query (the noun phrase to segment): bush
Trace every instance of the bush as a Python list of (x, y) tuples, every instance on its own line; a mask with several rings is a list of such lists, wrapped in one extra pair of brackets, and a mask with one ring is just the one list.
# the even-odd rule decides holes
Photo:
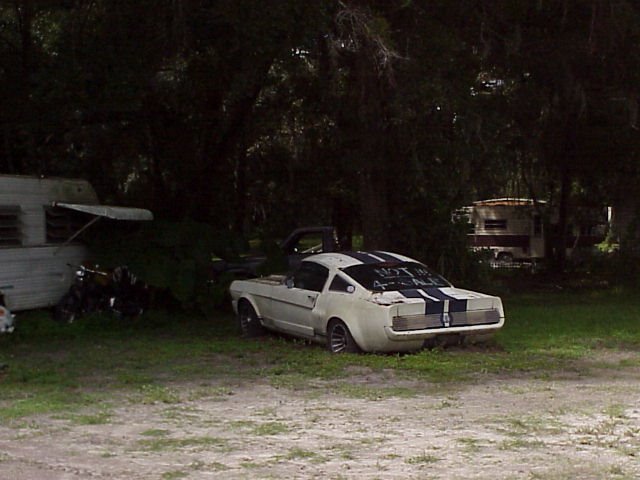
[(158, 301), (158, 296), (168, 294), (179, 303), (182, 308), (208, 311), (211, 307), (224, 303), (228, 282), (221, 282), (214, 287), (210, 282), (212, 278), (212, 259), (214, 255), (227, 260), (237, 260), (240, 252), (246, 248), (246, 241), (230, 232), (217, 230), (209, 225), (188, 220), (179, 222), (157, 221), (142, 225), (134, 231), (124, 231), (113, 224), (108, 224), (109, 232), (104, 228), (100, 229), (90, 242), (95, 261), (103, 265), (113, 266), (126, 264), (140, 279), (148, 283), (156, 293), (161, 292), (154, 300)]

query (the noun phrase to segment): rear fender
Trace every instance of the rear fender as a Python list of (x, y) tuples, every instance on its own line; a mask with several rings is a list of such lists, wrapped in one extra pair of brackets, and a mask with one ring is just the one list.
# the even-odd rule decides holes
[(369, 305), (358, 302), (351, 307), (340, 311), (341, 315), (337, 315), (337, 311), (329, 315), (329, 320), (326, 322), (324, 334), (326, 335), (329, 324), (334, 319), (342, 321), (348, 328), (355, 342), (362, 351), (373, 351), (380, 350), (383, 344), (388, 341), (384, 333), (383, 324), (384, 308), (373, 304)]

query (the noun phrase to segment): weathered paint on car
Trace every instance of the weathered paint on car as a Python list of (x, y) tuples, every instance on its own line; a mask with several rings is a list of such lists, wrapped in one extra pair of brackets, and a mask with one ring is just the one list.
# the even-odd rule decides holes
[[(289, 276), (273, 276), (232, 282), (230, 289), (234, 310), (238, 313), (239, 305), (244, 302), (251, 306), (262, 327), (319, 342), (325, 342), (330, 322), (338, 320), (344, 323), (359, 349), (370, 352), (400, 352), (420, 349), (428, 340), (441, 335), (485, 336), (501, 328), (505, 322), (501, 298), (456, 288), (415, 260), (405, 256), (388, 252), (345, 252), (314, 255), (303, 261), (300, 267)], [(365, 265), (358, 270), (352, 267)]]

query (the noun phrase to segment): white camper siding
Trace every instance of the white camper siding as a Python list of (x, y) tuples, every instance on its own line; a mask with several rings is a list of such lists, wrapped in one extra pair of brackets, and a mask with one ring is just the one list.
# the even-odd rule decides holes
[(44, 212), (44, 208), (50, 206), (54, 201), (63, 202), (74, 202), (92, 204), (98, 204), (98, 199), (96, 193), (89, 183), (85, 180), (63, 179), (42, 179), (30, 177), (10, 176), (0, 176), (0, 206), (16, 206), (20, 208), (20, 215), (22, 239), (22, 246), (29, 246), (42, 245), (46, 243), (46, 224)]
[(483, 248), (491, 250), (497, 259), (516, 259), (520, 260), (540, 258), (544, 257), (544, 234), (541, 221), (532, 200), (528, 199), (517, 199), (503, 198), (474, 202), (474, 206), (467, 208), (470, 213), (470, 220), (474, 228), (473, 234), (470, 235), (470, 243), (475, 248)]
[(10, 211), (17, 209), (19, 241), (12, 245), (0, 245), (0, 291), (3, 295), (8, 308), (12, 310), (22, 310), (55, 305), (68, 289), (72, 282), (74, 271), (68, 264), (79, 265), (86, 257), (87, 251), (84, 246), (77, 244), (69, 245), (47, 244), (46, 219), (45, 209), (50, 207), (55, 202), (74, 202), (86, 204), (98, 204), (97, 194), (88, 182), (80, 179), (43, 178), (20, 176), (0, 175), (0, 205)]
[[(532, 208), (526, 207), (498, 206), (475, 206), (473, 214), (473, 221), (476, 234), (497, 234), (528, 235), (533, 235), (532, 226)], [(503, 220), (507, 223), (505, 229), (501, 229), (485, 228), (487, 220), (492, 221)]]
[(0, 250), (0, 288), (5, 294), (7, 306), (10, 310), (21, 310), (55, 305), (68, 289), (73, 279), (75, 269), (67, 264), (78, 265), (85, 259), (87, 252), (84, 246), (77, 245), (60, 249), (59, 246), (48, 246), (28, 248), (7, 248)]

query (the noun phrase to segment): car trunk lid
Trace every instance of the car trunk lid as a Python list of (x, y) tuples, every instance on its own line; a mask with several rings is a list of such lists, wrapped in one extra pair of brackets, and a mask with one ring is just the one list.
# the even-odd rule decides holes
[(451, 287), (437, 288), (416, 289), (391, 292), (374, 293), (373, 297), (375, 302), (385, 305), (394, 305), (394, 311), (393, 325), (395, 330), (408, 330), (492, 324), (499, 323), (502, 315), (501, 302), (500, 298)]

